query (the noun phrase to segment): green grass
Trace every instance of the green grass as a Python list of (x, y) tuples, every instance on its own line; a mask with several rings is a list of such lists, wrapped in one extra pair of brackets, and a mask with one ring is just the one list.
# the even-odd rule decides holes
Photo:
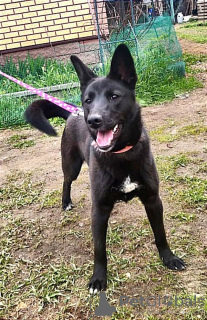
[(183, 207), (193, 207), (199, 209), (204, 209), (207, 201), (207, 195), (206, 191), (207, 189), (207, 180), (194, 177), (190, 177), (186, 176), (187, 177), (180, 178), (179, 181), (182, 186), (182, 187), (175, 190), (173, 191), (172, 189), (171, 193), (173, 197), (183, 203)]
[(199, 74), (197, 73), (202, 73), (203, 71), (200, 67), (202, 63), (206, 63), (207, 61), (207, 55), (205, 54), (201, 54), (197, 55), (188, 53), (184, 53), (183, 57), (185, 62), (186, 70), (187, 73), (194, 75)]
[[(30, 85), (37, 88), (56, 85), (60, 84), (78, 82), (78, 79), (75, 71), (70, 61), (64, 63), (54, 59), (47, 59), (43, 57), (32, 58), (28, 55), (26, 59), (22, 61), (20, 58), (16, 64), (12, 57), (12, 56), (6, 60), (5, 64), (0, 67), (2, 71), (16, 78), (21, 80)], [(24, 112), (27, 106), (38, 97), (34, 95), (29, 97), (14, 97), (10, 96), (0, 98), (0, 128), (5, 128), (17, 125), (25, 125)], [(72, 102), (80, 105), (80, 95), (79, 88), (70, 88), (58, 93), (57, 92), (53, 93), (48, 92), (49, 94), (54, 95), (67, 102)], [(0, 76), (0, 95), (25, 90), (24, 88), (4, 77)]]
[(30, 147), (34, 145), (36, 145), (35, 144), (34, 140), (28, 139), (27, 135), (23, 134), (16, 134), (7, 139), (7, 143), (13, 148), (22, 149)]
[[(18, 220), (11, 218), (11, 222), (1, 229), (0, 252), (0, 287), (1, 293), (0, 316), (6, 319), (16, 308), (21, 308), (24, 313), (24, 306), (30, 308), (30, 301), (32, 301), (40, 316), (47, 320), (47, 312), (54, 312), (53, 319), (66, 319), (75, 317), (87, 320), (90, 308), (89, 301), (89, 296), (86, 289), (86, 285), (92, 271), (92, 263), (82, 262), (72, 257), (54, 257), (48, 250), (46, 255), (38, 258), (15, 258), (15, 251), (21, 248), (26, 251), (28, 247), (37, 252), (40, 245), (40, 253), (42, 233), (49, 228), (46, 221), (28, 221), (24, 219)], [(119, 297), (124, 294), (127, 286), (133, 288), (132, 292), (125, 293), (131, 298), (141, 296), (145, 298), (150, 295), (162, 297), (166, 295), (166, 286), (168, 290), (168, 295), (174, 297), (176, 294), (184, 298), (184, 291), (179, 286), (179, 278), (176, 273), (170, 272), (165, 269), (156, 252), (146, 250), (145, 245), (150, 243), (149, 236), (152, 240), (152, 232), (143, 220), (143, 225), (120, 223), (110, 224), (108, 235), (108, 250), (109, 268), (108, 272), (109, 286), (107, 294), (110, 304), (117, 308), (117, 312), (113, 314), (112, 319), (139, 319), (140, 314), (144, 320), (170, 319), (168, 312), (172, 315), (172, 320), (178, 311), (174, 305), (167, 309), (163, 306), (159, 308), (159, 315), (151, 313), (157, 310), (139, 306), (133, 307), (129, 304), (119, 307)], [(70, 227), (73, 232), (67, 233), (71, 240), (82, 241), (82, 245), (86, 246), (89, 229), (83, 229), (80, 237), (79, 221), (75, 219)], [(204, 311), (197, 308), (188, 307), (180, 316), (180, 320), (195, 319), (197, 314), (204, 316)], [(177, 246), (181, 248), (181, 243), (191, 256), (197, 253), (197, 244), (195, 240), (191, 241), (192, 246), (188, 247), (190, 239), (177, 239)], [(183, 155), (173, 159), (173, 167), (177, 168), (181, 165), (187, 164), (187, 156)], [(99, 297), (91, 297), (92, 311), (98, 306)], [(60, 231), (67, 230), (67, 224), (61, 226)], [(59, 230), (60, 225), (56, 222), (56, 230)], [(62, 241), (64, 241), (66, 234), (62, 234)], [(56, 236), (56, 242), (61, 243), (61, 235), (59, 241)], [(133, 243), (134, 250), (128, 245)], [(138, 242), (140, 247), (135, 248)], [(183, 213), (179, 216), (186, 217)], [(69, 217), (73, 213), (67, 213)], [(179, 287), (179, 294), (176, 293)], [(25, 203), (25, 207), (30, 208)], [(78, 317), (78, 309), (80, 313)]]
[(188, 23), (184, 24), (177, 29), (176, 30), (177, 35), (179, 39), (183, 39), (191, 41), (196, 43), (205, 44), (207, 43), (207, 24), (205, 23), (199, 22), (195, 22), (193, 23)]
[[(198, 167), (197, 161), (192, 157), (184, 154), (180, 154), (179, 156), (163, 157), (158, 157), (157, 160), (159, 171), (162, 178), (168, 183), (167, 188), (172, 197), (175, 201), (180, 203), (183, 210), (187, 210), (189, 208), (193, 208), (199, 210), (205, 210), (205, 206), (207, 201), (207, 192), (206, 194), (207, 186), (207, 179), (205, 179), (205, 175), (203, 178), (199, 178), (191, 172), (182, 176), (177, 174), (177, 169), (181, 167), (186, 167), (190, 164), (195, 162)], [(201, 164), (202, 167), (202, 161)]]
[[(202, 86), (201, 82), (196, 79), (191, 73), (186, 77), (184, 76), (185, 72), (184, 64), (182, 60), (182, 56), (181, 51), (179, 52), (180, 48), (177, 48), (178, 53), (173, 55), (168, 55), (165, 50), (164, 45), (156, 47), (156, 43), (154, 48), (151, 44), (147, 50), (148, 54), (142, 56), (139, 62), (136, 62), (137, 71), (138, 75), (138, 81), (136, 87), (136, 92), (138, 100), (142, 106), (148, 105), (156, 103), (160, 103), (166, 101), (170, 101), (178, 95), (185, 92), (188, 92), (194, 89)], [(173, 47), (173, 41), (172, 44)]]
[(59, 190), (55, 190), (45, 195), (44, 196), (42, 200), (41, 208), (48, 208), (58, 206), (60, 207), (61, 205), (61, 192)]
[[(26, 83), (38, 88), (48, 86), (72, 82), (77, 82), (78, 80), (76, 73), (70, 61), (64, 63), (58, 60), (52, 59), (47, 59), (43, 57), (32, 58), (29, 54), (26, 59), (21, 61), (19, 58), (17, 63), (15, 63), (11, 55), (6, 61), (4, 65), (0, 66), (2, 71), (16, 78), (20, 79)], [(0, 79), (0, 94), (3, 94), (17, 91), (26, 90), (14, 82), (13, 82), (1, 76)]]
[(192, 28), (199, 27), (197, 28), (202, 27), (207, 27), (207, 22), (203, 21), (189, 21), (188, 23), (184, 23), (182, 26), (182, 28), (188, 28), (186, 29)]
[[(174, 126), (177, 124), (172, 123), (172, 125), (167, 124), (157, 128), (153, 130), (151, 130), (150, 134), (151, 138), (158, 141), (162, 143), (171, 142), (185, 138), (191, 137), (198, 136), (202, 134), (206, 134), (207, 132), (207, 127), (203, 124), (190, 124), (186, 126), (184, 126), (178, 129)], [(172, 132), (173, 128), (175, 128), (175, 132), (173, 134)]]
[(183, 56), (185, 63), (187, 67), (190, 66), (198, 64), (198, 63), (207, 62), (207, 55), (203, 54), (199, 54), (199, 55), (188, 53), (184, 53)]
[(182, 78), (177, 77), (177, 79), (172, 79), (171, 74), (165, 74), (165, 78), (161, 79), (159, 77), (156, 73), (153, 78), (153, 69), (151, 74), (150, 70), (149, 72), (147, 82), (145, 82), (145, 79), (138, 83), (136, 89), (137, 96), (138, 100), (142, 106), (147, 106), (153, 104), (157, 104), (162, 102), (171, 101), (179, 94), (191, 91), (196, 88), (203, 87), (202, 83), (193, 76)]
[(42, 191), (43, 186), (43, 182), (33, 182), (31, 178), (31, 173), (25, 173), (17, 171), (9, 175), (7, 178), (6, 186), (0, 188), (0, 212), (4, 212), (10, 210), (23, 207), (23, 206), (39, 202), (39, 197)]
[(174, 219), (177, 219), (182, 222), (193, 222), (191, 221), (195, 220), (196, 216), (195, 214), (191, 214), (184, 212), (180, 211), (182, 212), (179, 212), (175, 214), (174, 214), (170, 216)]

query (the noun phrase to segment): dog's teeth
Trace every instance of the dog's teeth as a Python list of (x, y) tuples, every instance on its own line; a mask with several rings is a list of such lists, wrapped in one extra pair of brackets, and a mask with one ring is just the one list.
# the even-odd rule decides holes
[(118, 128), (118, 125), (116, 125), (113, 130), (114, 134), (117, 130)]

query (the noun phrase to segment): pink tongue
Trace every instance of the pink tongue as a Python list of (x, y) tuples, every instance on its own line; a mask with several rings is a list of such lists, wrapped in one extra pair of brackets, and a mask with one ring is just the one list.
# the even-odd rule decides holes
[(113, 132), (111, 129), (110, 131), (102, 132), (98, 131), (97, 137), (96, 141), (99, 146), (101, 147), (105, 147), (110, 145), (113, 138)]

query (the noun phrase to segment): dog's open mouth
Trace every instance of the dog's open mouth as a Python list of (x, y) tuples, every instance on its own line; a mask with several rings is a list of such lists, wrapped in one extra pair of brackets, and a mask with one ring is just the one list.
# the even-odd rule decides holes
[(97, 134), (96, 141), (93, 141), (92, 145), (102, 151), (108, 151), (112, 148), (114, 144), (113, 143), (119, 135), (121, 129), (121, 125), (119, 125), (117, 124), (112, 130), (104, 131), (98, 130)]

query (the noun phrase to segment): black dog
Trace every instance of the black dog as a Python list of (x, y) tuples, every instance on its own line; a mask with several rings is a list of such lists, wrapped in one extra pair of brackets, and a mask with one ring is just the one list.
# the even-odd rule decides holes
[(72, 209), (72, 204), (70, 195), (71, 183), (78, 177), (84, 159), (89, 166), (92, 201), (92, 228), (94, 244), (94, 272), (89, 284), (90, 292), (94, 293), (106, 289), (107, 279), (106, 236), (109, 216), (117, 199), (127, 201), (136, 196), (140, 198), (145, 207), (155, 238), (156, 245), (163, 263), (171, 270), (183, 270), (185, 266), (184, 262), (173, 254), (167, 242), (163, 222), (163, 207), (159, 195), (159, 181), (157, 171), (151, 151), (148, 137), (142, 121), (139, 107), (135, 100), (135, 86), (137, 77), (132, 57), (126, 45), (120, 44), (116, 50), (112, 59), (110, 72), (107, 77), (98, 77), (74, 55), (70, 57), (80, 80), (84, 113), (84, 117), (80, 116), (76, 117), (69, 116), (70, 113), (45, 100), (34, 101), (27, 109), (25, 115), (27, 121), (40, 130), (50, 135), (57, 134), (46, 119), (58, 116), (68, 120), (62, 138), (62, 165), (64, 176), (62, 204), (64, 210)]

